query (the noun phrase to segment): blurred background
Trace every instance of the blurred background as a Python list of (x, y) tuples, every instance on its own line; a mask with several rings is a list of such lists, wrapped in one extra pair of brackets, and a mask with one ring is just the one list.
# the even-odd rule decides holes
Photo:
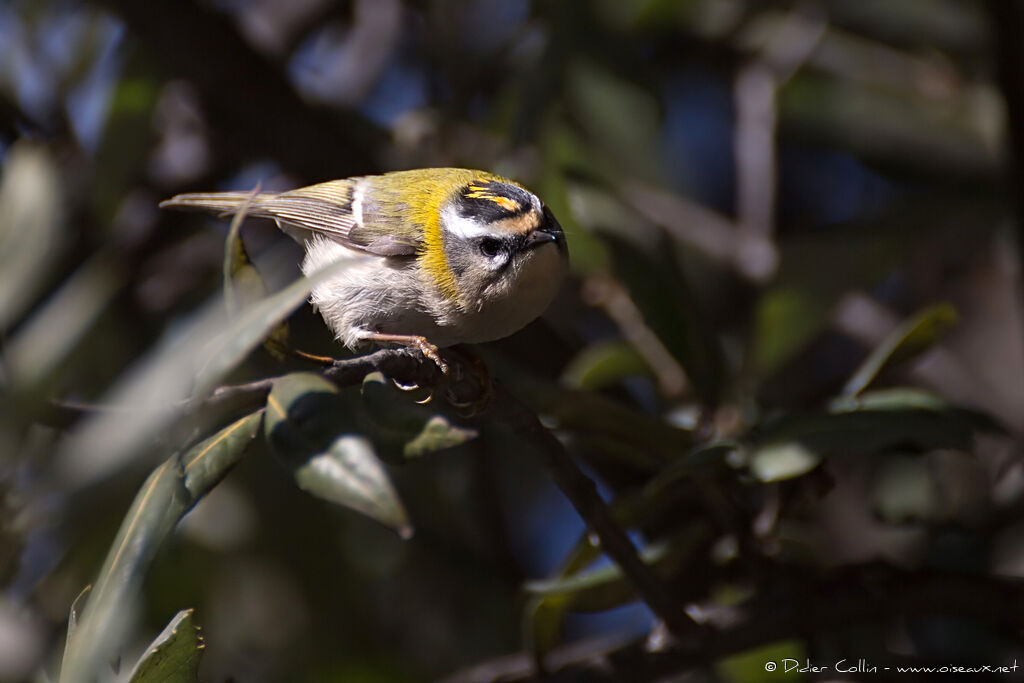
[[(717, 633), (702, 658), (679, 658), (660, 648), (655, 619), (584, 535), (584, 525), (532, 454), (507, 435), (466, 431), (454, 447), (416, 456), (369, 431), (416, 532), (412, 538), (300, 491), (257, 436), (247, 457), (189, 514), (148, 570), (123, 660), (131, 661), (180, 608), (194, 607), (206, 638), (202, 681), (530, 680), (538, 658), (569, 680), (782, 680), (763, 669), (769, 658), (871, 659), (873, 664), (1009, 664), (1021, 658), (1024, 621), (1024, 347), (1020, 276), (1024, 125), (1024, 10), (1015, 0), (288, 0), (8, 0), (0, 4), (0, 457), (0, 680), (55, 680), (71, 602), (93, 580), (141, 482), (159, 461), (210, 432), (211, 424), (143, 425), (117, 395), (134, 367), (167, 364), (166, 349), (202, 306), (220, 296), (227, 222), (158, 211), (157, 202), (183, 190), (287, 189), (324, 180), (416, 167), (465, 166), (512, 176), (543, 197), (567, 231), (574, 274), (546, 316), (519, 334), (481, 349), (493, 372), (555, 430), (691, 615)], [(245, 245), (272, 290), (298, 277), (299, 250), (268, 225), (253, 220), (241, 229)], [(137, 427), (135, 446), (67, 446), (97, 412), (113, 412), (117, 433)], [(293, 344), (304, 351), (343, 355), (307, 305), (289, 319)], [(244, 382), (299, 367), (258, 349), (229, 379)]]

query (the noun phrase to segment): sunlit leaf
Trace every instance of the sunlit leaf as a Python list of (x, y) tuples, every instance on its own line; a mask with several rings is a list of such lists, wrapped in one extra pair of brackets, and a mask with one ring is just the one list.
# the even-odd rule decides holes
[(820, 463), (821, 459), (819, 455), (813, 452), (797, 441), (768, 444), (758, 449), (751, 455), (750, 464), (750, 470), (757, 479), (763, 482), (770, 482), (788, 479), (800, 476), (810, 471)]
[(58, 233), (62, 221), (63, 193), (54, 162), (43, 148), (27, 143), (19, 143), (7, 152), (0, 181), (0, 330), (6, 330), (32, 303), (42, 288), (49, 266), (60, 251)]
[(312, 373), (294, 373), (276, 380), (267, 400), (265, 427), (266, 438), (277, 456), (291, 469), (299, 487), (318, 497), (353, 509), (397, 530), (403, 536), (411, 535), (411, 529), (404, 509), (382, 463), (367, 439), (351, 432), (353, 416), (347, 414), (348, 407), (335, 386), (320, 376)]
[(397, 530), (400, 535), (406, 538), (412, 536), (412, 527), (383, 465), (377, 457), (370, 442), (362, 436), (347, 434), (338, 437), (325, 452), (316, 454), (295, 470), (295, 478), (299, 487), (320, 498), (351, 508)]
[(172, 458), (155, 470), (146, 481), (126, 516), (92, 591), (87, 600), (72, 638), (68, 640), (61, 668), (60, 683), (85, 683), (93, 680), (97, 671), (115, 656), (135, 617), (138, 589), (144, 572), (162, 541), (172, 530), (188, 506), (189, 497), (183, 486), (177, 459)]
[(192, 447), (184, 454), (172, 456), (152, 473), (137, 495), (124, 520), (67, 644), (61, 668), (60, 683), (92, 682), (96, 671), (114, 656), (124, 640), (129, 624), (133, 621), (139, 585), (157, 549), (191, 507), (217, 483), (241, 456), (260, 422), (260, 411), (242, 418)]
[(955, 308), (948, 304), (937, 304), (921, 311), (900, 325), (874, 350), (853, 375), (844, 387), (841, 393), (845, 396), (855, 396), (864, 390), (883, 370), (913, 358), (934, 346), (942, 335), (957, 323), (958, 317)]
[(193, 683), (199, 680), (198, 671), (202, 652), (205, 647), (199, 627), (193, 621), (193, 608), (181, 611), (172, 619), (161, 633), (150, 645), (135, 666), (129, 678), (129, 683)]
[(249, 443), (257, 433), (263, 417), (263, 410), (259, 410), (236, 421), (194, 446), (181, 457), (181, 464), (184, 476), (184, 485), (196, 501), (217, 484), (243, 456)]

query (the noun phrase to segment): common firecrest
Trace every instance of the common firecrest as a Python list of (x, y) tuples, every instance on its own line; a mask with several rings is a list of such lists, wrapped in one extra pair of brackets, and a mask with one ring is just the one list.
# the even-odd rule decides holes
[(313, 287), (310, 298), (340, 342), (354, 351), (368, 343), (415, 346), (445, 369), (436, 348), (457, 344), (485, 342), (509, 336), (539, 316), (552, 301), (567, 270), (568, 254), (564, 233), (549, 209), (535, 195), (513, 181), (482, 171), (452, 168), (431, 168), (336, 180), (276, 194), (237, 192), (181, 194), (160, 203), (161, 207), (208, 211), (228, 215), (247, 205), (246, 215), (274, 219), (281, 230), (305, 246), (302, 270), (307, 275), (343, 258), (352, 264)]

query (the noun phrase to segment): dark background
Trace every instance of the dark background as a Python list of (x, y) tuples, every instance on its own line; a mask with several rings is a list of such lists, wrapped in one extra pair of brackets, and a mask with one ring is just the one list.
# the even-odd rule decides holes
[[(1022, 656), (1024, 548), (1024, 369), (1020, 285), (1021, 146), (1024, 142), (1024, 16), (1015, 0), (830, 0), (798, 2), (739, 0), (414, 0), (10, 1), (0, 4), (0, 319), (2, 335), (0, 681), (57, 670), (70, 603), (95, 575), (138, 486), (157, 462), (208, 432), (156, 434), (122, 461), (76, 460), (73, 476), (59, 476), (63, 440), (111, 398), (110, 389), (204, 303), (219, 296), (226, 222), (157, 211), (158, 201), (182, 191), (294, 187), (330, 179), (415, 167), (466, 166), (513, 176), (541, 196), (566, 228), (574, 273), (548, 315), (519, 334), (482, 349), (494, 374), (539, 413), (616, 508), (639, 546), (668, 549), (658, 568), (666, 583), (715, 633), (698, 655), (643, 649), (655, 621), (622, 580), (610, 575), (533, 598), (523, 582), (557, 576), (585, 526), (535, 458), (513, 436), (490, 434), (416, 459), (396, 456), (372, 434), (417, 533), (408, 541), (365, 517), (301, 493), (258, 436), (249, 455), (182, 524), (146, 574), (139, 616), (123, 655), (128, 663), (180, 608), (193, 607), (207, 639), (202, 680), (387, 681), (534, 677), (529, 653), (555, 650), (548, 664), (571, 680), (794, 680), (814, 674), (766, 674), (765, 661), (867, 659), (873, 664), (1002, 665)], [(245, 243), (272, 288), (297, 277), (298, 248), (254, 221), (242, 230)], [(290, 319), (293, 343), (308, 351), (344, 355), (306, 306)], [(230, 378), (242, 382), (298, 368), (259, 349)], [(843, 388), (872, 351), (885, 368), (861, 392)]]

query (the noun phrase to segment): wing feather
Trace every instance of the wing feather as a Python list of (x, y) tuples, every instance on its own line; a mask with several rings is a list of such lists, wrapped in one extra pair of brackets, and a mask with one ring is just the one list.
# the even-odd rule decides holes
[[(420, 243), (407, 237), (394, 237), (382, 236), (371, 231), (360, 231), (352, 209), (354, 188), (358, 178), (327, 182), (278, 194), (238, 192), (180, 194), (159, 204), (163, 208), (177, 208), (230, 215), (235, 213), (248, 202), (247, 215), (275, 220), (286, 233), (300, 241), (305, 241), (311, 233), (324, 235), (347, 247), (382, 256), (410, 256), (416, 253)], [(298, 227), (299, 231), (285, 229)]]

